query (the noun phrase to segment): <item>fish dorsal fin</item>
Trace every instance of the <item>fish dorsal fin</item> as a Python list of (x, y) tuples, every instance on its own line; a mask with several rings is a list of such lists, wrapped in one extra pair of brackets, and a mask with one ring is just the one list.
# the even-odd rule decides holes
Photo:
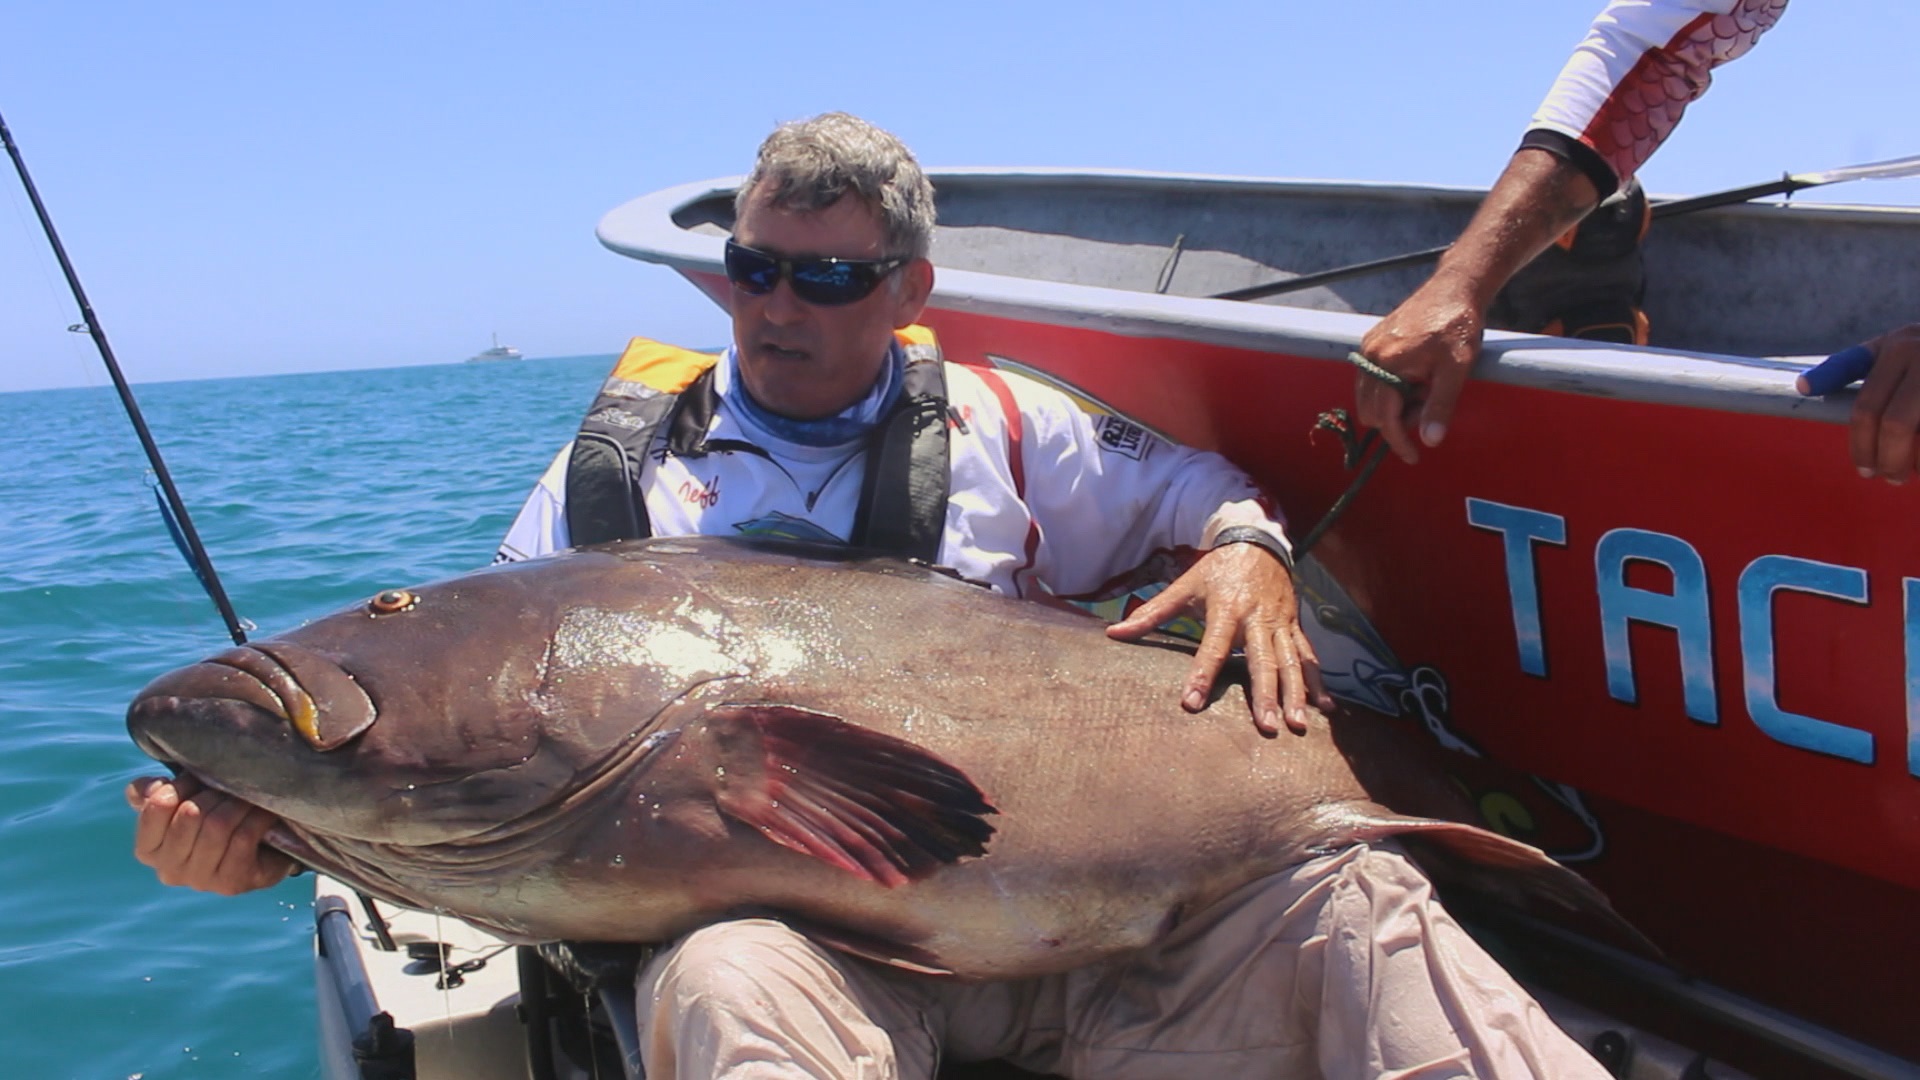
[(712, 708), (704, 720), (717, 752), (717, 801), (721, 810), (783, 846), (823, 860), (854, 875), (892, 888), (909, 883), (961, 858), (983, 855), (994, 828), (984, 816), (998, 812), (962, 771), (915, 743), (854, 725), (834, 716), (789, 705), (729, 703)]

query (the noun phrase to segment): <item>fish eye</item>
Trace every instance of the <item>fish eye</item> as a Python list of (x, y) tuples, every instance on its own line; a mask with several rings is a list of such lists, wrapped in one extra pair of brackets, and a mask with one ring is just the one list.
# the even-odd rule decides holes
[(368, 602), (368, 609), (375, 615), (396, 613), (410, 609), (418, 602), (418, 597), (410, 591), (402, 589), (381, 591)]

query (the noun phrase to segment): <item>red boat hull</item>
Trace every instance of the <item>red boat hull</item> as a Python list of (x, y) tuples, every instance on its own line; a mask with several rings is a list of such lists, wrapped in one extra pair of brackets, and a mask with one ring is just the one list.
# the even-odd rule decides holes
[[(1579, 788), (1605, 835), (1604, 853), (1580, 866), (1685, 969), (1912, 1058), (1920, 1055), (1907, 974), (1920, 969), (1920, 760), (1914, 760), (1920, 603), (1920, 535), (1913, 530), (1920, 492), (1856, 477), (1841, 426), (1488, 384), (1472, 386), (1445, 444), (1413, 468), (1388, 460), (1314, 551), (1397, 654), (1446, 674), (1453, 727), (1510, 770), (1506, 795), (1525, 807), (1540, 802), (1522, 771)], [(1247, 469), (1277, 498), (1299, 535), (1319, 519), (1350, 482), (1336, 438), (1312, 434), (1319, 413), (1352, 402), (1352, 369), (1321, 360), (930, 310), (948, 357), (966, 363), (1005, 357), (1049, 373), (1183, 442), (1218, 450)], [(1471, 507), (1513, 507), (1524, 527), (1562, 522), (1563, 542), (1528, 541), (1544, 673), (1522, 669), (1508, 538)], [(1676, 571), (1632, 554), (1692, 551), (1704, 576), (1705, 621), (1680, 630), (1622, 617), (1623, 600), (1675, 595)], [(1704, 632), (1710, 652), (1711, 721), (1688, 716), (1681, 641)], [(1756, 704), (1843, 730), (1787, 726), (1788, 735), (1838, 736), (1837, 750), (1868, 750), (1865, 762), (1782, 741), (1755, 720)], [(1785, 557), (1851, 570), (1804, 575), (1864, 582), (1865, 602), (1806, 591)], [(1611, 693), (1604, 612), (1626, 637), (1633, 702)], [(1525, 837), (1527, 829), (1483, 795), (1498, 823)], [(1787, 585), (1762, 591), (1769, 566)]]
[[(1470, 387), (1445, 443), (1412, 468), (1389, 458), (1312, 552), (1405, 671), (1437, 674), (1440, 726), (1486, 755), (1462, 758), (1461, 773), (1493, 825), (1558, 853), (1577, 849), (1578, 865), (1687, 972), (1905, 1057), (1920, 1060), (1907, 974), (1920, 969), (1920, 543), (1920, 491), (1858, 479), (1846, 454), (1843, 425), (1478, 381)], [(1249, 471), (1283, 507), (1297, 537), (1317, 522), (1351, 482), (1337, 438), (1314, 429), (1321, 412), (1352, 403), (1354, 369), (1329, 360), (940, 308), (925, 313), (950, 361), (1033, 369), (1181, 442), (1219, 451)], [(1434, 713), (1401, 690), (1402, 713), (1434, 723)], [(724, 279), (688, 273), (704, 291), (724, 304)]]

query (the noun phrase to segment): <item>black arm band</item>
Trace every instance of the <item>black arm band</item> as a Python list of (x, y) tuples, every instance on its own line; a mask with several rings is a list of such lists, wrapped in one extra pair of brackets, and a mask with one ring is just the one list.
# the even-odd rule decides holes
[(1214, 537), (1212, 547), (1216, 549), (1234, 543), (1251, 543), (1271, 553), (1291, 572), (1294, 567), (1294, 561), (1288, 548), (1265, 530), (1251, 526), (1231, 526), (1220, 531)]
[(1603, 156), (1585, 143), (1552, 129), (1536, 128), (1525, 133), (1518, 149), (1536, 149), (1544, 151), (1567, 162), (1585, 174), (1595, 188), (1599, 200), (1604, 200), (1620, 188), (1620, 181)]

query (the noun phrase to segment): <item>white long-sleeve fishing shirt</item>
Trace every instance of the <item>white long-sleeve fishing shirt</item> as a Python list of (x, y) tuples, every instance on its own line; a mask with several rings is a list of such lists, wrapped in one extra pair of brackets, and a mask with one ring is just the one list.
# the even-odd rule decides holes
[(1604, 197), (1631, 178), (1676, 127), (1687, 105), (1708, 91), (1713, 68), (1744, 55), (1785, 11), (1787, 0), (1612, 0), (1599, 14), (1534, 115), (1523, 143), (1561, 154), (1586, 171)]
[[(951, 487), (938, 561), (963, 577), (1014, 595), (1106, 599), (1149, 579), (1168, 577), (1229, 526), (1253, 526), (1285, 545), (1285, 534), (1251, 479), (1220, 456), (1167, 442), (1121, 417), (1089, 415), (1064, 393), (1014, 373), (947, 363)], [(719, 402), (707, 434), (708, 442), (736, 441), (744, 446), (686, 458), (667, 452), (663, 431), (643, 475), (645, 505), (654, 535), (753, 535), (842, 542), (851, 534), (865, 471), (864, 438), (823, 449), (780, 440), (733, 406), (729, 363), (713, 369)], [(564, 507), (569, 449), (563, 449), (532, 491), (499, 550), (501, 561), (534, 557), (570, 546)]]

